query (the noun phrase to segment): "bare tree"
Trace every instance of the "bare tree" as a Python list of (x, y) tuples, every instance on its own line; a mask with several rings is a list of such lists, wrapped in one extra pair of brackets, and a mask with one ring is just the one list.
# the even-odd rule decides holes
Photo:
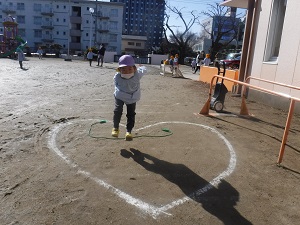
[(220, 49), (225, 47), (231, 42), (235, 39), (238, 40), (238, 30), (239, 32), (240, 19), (235, 16), (237, 15), (228, 15), (228, 10), (229, 8), (225, 6), (220, 6), (217, 2), (215, 5), (211, 4), (207, 4), (210, 8), (206, 11), (201, 13), (208, 18), (199, 23), (202, 27), (205, 35), (209, 37), (212, 41), (212, 44), (210, 52), (213, 58), (220, 50)]
[[(165, 14), (164, 34), (165, 40), (170, 49), (177, 49), (177, 54), (179, 54), (179, 63), (183, 63), (185, 57), (192, 52), (192, 47), (195, 43), (196, 38), (196, 34), (190, 31), (193, 25), (196, 23), (199, 16), (195, 15), (194, 11), (190, 12), (192, 16), (192, 18), (187, 22), (184, 17), (182, 13), (183, 8), (179, 9), (177, 7), (173, 7), (169, 6), (165, 5), (171, 12), (175, 14), (180, 21), (184, 24), (184, 28), (183, 31), (178, 31), (178, 27), (174, 27), (169, 24), (170, 15)], [(167, 34), (168, 30), (171, 33), (168, 38)]]

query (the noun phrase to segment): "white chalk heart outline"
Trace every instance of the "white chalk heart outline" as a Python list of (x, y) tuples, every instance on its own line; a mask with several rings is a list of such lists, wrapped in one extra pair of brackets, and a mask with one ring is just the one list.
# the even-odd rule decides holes
[[(49, 133), (48, 145), (49, 149), (51, 149), (69, 165), (77, 170), (78, 173), (92, 180), (101, 186), (109, 190), (128, 203), (136, 207), (145, 213), (149, 214), (151, 216), (155, 219), (161, 214), (172, 215), (166, 211), (174, 207), (182, 204), (192, 198), (186, 196), (180, 199), (175, 200), (170, 203), (165, 205), (161, 207), (157, 207), (143, 201), (128, 194), (104, 181), (94, 176), (89, 172), (83, 170), (75, 163), (71, 160), (57, 147), (56, 140), (57, 134), (64, 128), (74, 123), (76, 121), (71, 121), (66, 123), (56, 125)], [(228, 140), (219, 132), (215, 129), (205, 125), (194, 123), (178, 121), (168, 121), (164, 122), (160, 122), (137, 129), (135, 130), (138, 131), (151, 127), (163, 124), (182, 124), (198, 126), (202, 128), (206, 129), (217, 135), (221, 140), (223, 140), (227, 147), (230, 155), (230, 159), (227, 168), (205, 186), (202, 188), (192, 193), (193, 196), (198, 196), (206, 192), (212, 188), (217, 186), (221, 181), (227, 177), (234, 171), (236, 164), (236, 154), (232, 146)], [(85, 120), (80, 120), (77, 122), (88, 121), (92, 121), (96, 119), (87, 119)]]

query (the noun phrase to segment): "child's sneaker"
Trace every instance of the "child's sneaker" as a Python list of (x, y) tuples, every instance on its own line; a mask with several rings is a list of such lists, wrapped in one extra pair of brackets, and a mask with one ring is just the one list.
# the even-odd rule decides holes
[(126, 132), (125, 139), (127, 141), (132, 141), (133, 139), (133, 137), (131, 133), (130, 132)]
[(115, 128), (113, 128), (112, 131), (112, 136), (114, 137), (118, 137), (119, 133), (119, 129)]

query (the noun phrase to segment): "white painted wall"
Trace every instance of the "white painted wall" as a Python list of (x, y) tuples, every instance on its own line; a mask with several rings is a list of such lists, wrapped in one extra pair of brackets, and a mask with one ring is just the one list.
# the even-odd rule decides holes
[(104, 62), (114, 62), (114, 55), (117, 55), (117, 52), (110, 52), (106, 51), (104, 57)]
[(161, 65), (161, 61), (164, 60), (168, 59), (169, 57), (168, 55), (164, 55), (152, 54), (148, 54), (148, 57), (151, 57), (151, 64), (154, 65)]
[[(247, 74), (247, 76), (259, 77), (265, 79), (300, 87), (300, 27), (296, 25), (300, 18), (299, 10), (300, 6), (300, 0), (288, 0), (282, 34), (279, 54), (277, 63), (264, 62), (264, 57), (266, 46), (268, 33), (269, 19), (271, 11), (271, 5), (272, 1), (268, 0), (262, 0), (259, 11), (260, 11), (255, 41), (253, 47), (253, 61), (250, 70), (250, 74)], [(300, 98), (300, 91), (292, 90), (291, 89), (261, 82), (255, 81), (251, 81), (251, 84), (257, 85), (277, 92), (282, 92)]]

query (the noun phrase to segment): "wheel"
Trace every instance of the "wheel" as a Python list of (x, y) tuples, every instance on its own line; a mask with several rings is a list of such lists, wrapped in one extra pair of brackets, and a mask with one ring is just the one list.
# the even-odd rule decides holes
[(223, 109), (223, 103), (219, 101), (217, 101), (215, 102), (213, 107), (216, 112), (221, 112)]

